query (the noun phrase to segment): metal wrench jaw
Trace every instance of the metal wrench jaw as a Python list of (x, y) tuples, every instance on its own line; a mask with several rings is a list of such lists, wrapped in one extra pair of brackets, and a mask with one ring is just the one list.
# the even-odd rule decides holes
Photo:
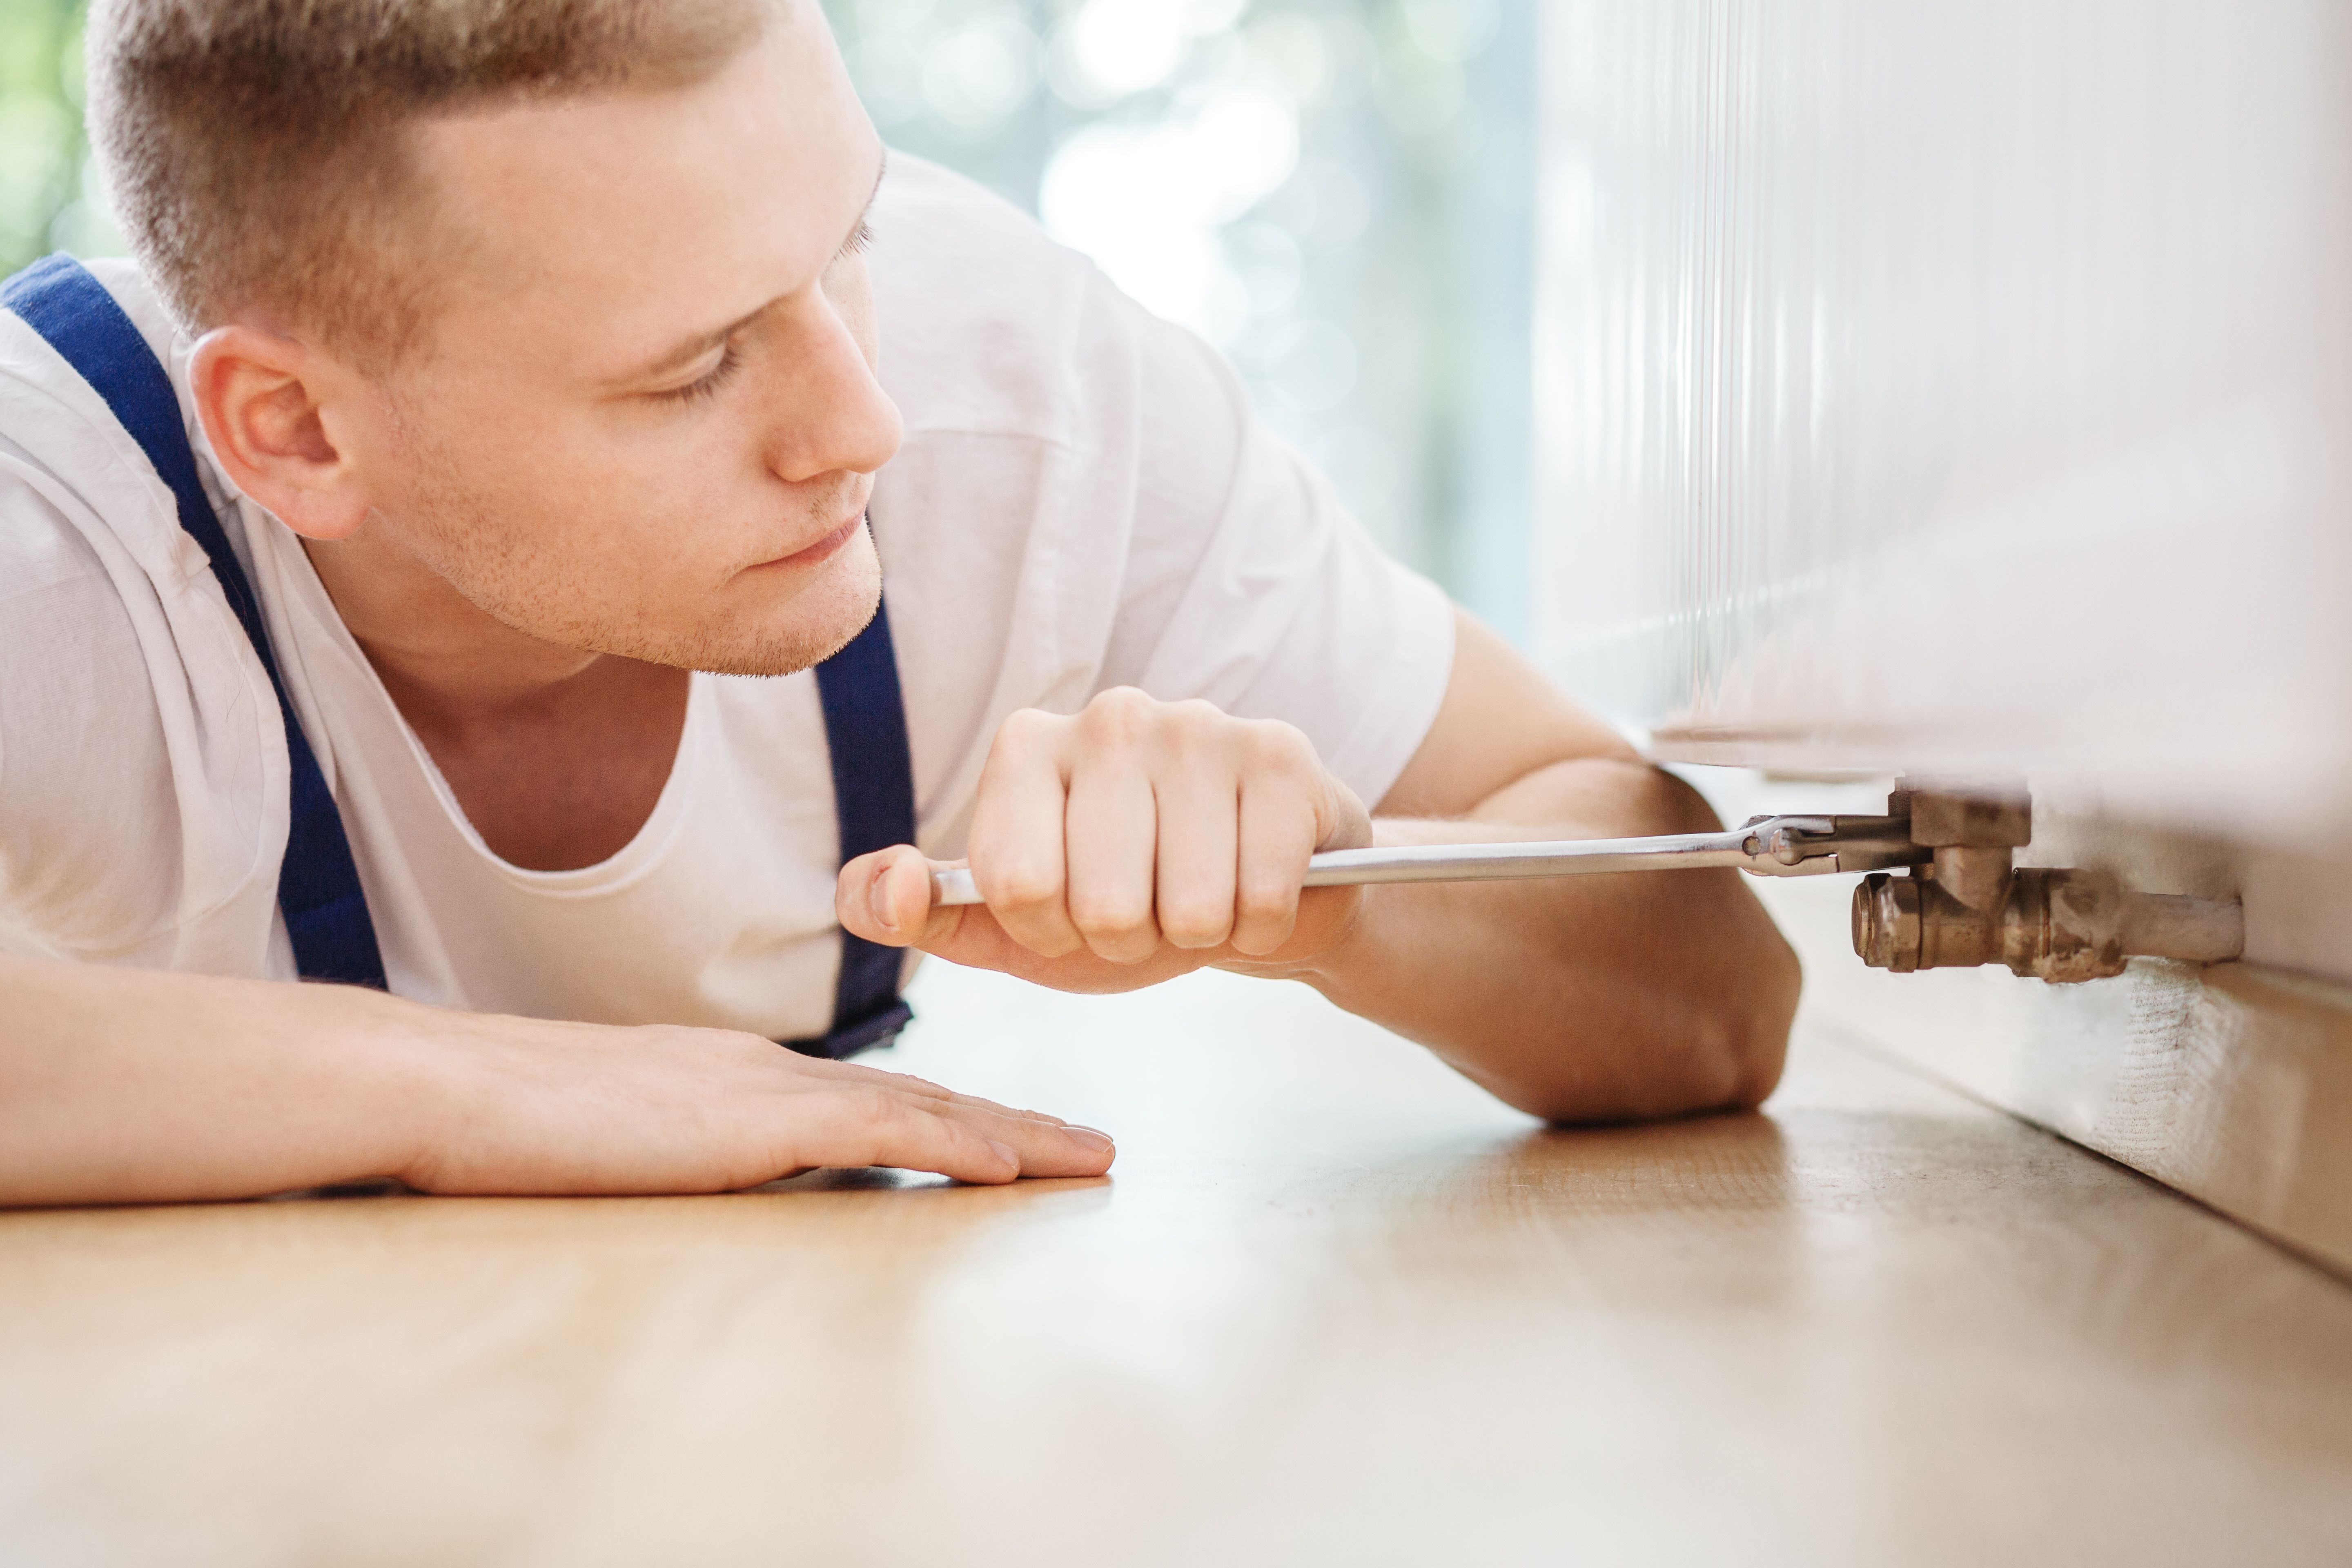
[(1932, 858), (1932, 851), (1911, 841), (1907, 816), (1769, 816), (1751, 818), (1744, 826), (1741, 847), (1748, 858), (1745, 869), (1759, 876), (1810, 876), (1878, 870), (1920, 864)]

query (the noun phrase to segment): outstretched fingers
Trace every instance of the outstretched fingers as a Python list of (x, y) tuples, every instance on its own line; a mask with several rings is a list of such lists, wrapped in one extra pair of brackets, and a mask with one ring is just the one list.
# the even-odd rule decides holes
[(979, 1130), (940, 1114), (912, 1099), (870, 1088), (845, 1089), (828, 1096), (824, 1113), (795, 1141), (790, 1158), (795, 1166), (854, 1167), (877, 1166), (931, 1172), (969, 1183), (994, 1184), (1013, 1181), (1023, 1173), (1020, 1152), (1016, 1146), (985, 1137)]
[(824, 1110), (790, 1150), (789, 1162), (796, 1167), (871, 1165), (933, 1172), (970, 1183), (998, 1184), (1022, 1177), (1099, 1176), (1116, 1158), (1112, 1140), (1098, 1131), (1031, 1115), (891, 1075), (853, 1068), (857, 1078), (844, 1078), (823, 1091)]

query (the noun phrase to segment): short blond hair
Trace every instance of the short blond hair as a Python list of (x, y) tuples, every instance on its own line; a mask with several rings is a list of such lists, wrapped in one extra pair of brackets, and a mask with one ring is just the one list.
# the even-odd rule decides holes
[(383, 363), (405, 353), (430, 319), (435, 271), (418, 253), (422, 210), (408, 131), (418, 119), (509, 99), (561, 99), (622, 88), (684, 87), (708, 79), (761, 33), (772, 0), (97, 0), (88, 26), (90, 127), (122, 229), (150, 277), (184, 325), (201, 331), (257, 305), (365, 361)]

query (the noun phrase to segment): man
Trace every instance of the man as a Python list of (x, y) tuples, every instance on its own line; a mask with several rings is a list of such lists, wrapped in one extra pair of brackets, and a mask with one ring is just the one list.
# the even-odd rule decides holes
[[(1206, 964), (1301, 981), (1430, 1047), (1510, 1103), (1560, 1120), (1752, 1105), (1775, 1083), (1798, 982), (1793, 959), (1734, 873), (1300, 891), (1310, 853), (1366, 843), (1610, 836), (1712, 826), (1704, 806), (1371, 546), (1307, 465), (1255, 426), (1225, 368), (998, 203), (933, 167), (885, 160), (813, 0), (565, 0), (287, 7), (263, 0), (110, 0), (90, 17), (91, 120), (140, 264), (20, 277), (0, 321), (0, 1200), (22, 1204), (231, 1196), (386, 1173), (441, 1192), (709, 1192), (824, 1164), (896, 1164), (983, 1182), (1107, 1170), (1108, 1136), (827, 1057), (889, 1034), (902, 948), (1080, 991), (1143, 986)], [(933, 908), (927, 858), (968, 857), (986, 906)]]

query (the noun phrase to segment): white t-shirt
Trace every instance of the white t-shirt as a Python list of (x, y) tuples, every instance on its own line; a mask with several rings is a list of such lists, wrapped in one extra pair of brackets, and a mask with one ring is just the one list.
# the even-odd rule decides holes
[[(1196, 338), (1148, 314), (1012, 207), (944, 170), (899, 156), (877, 201), (872, 263), (882, 336), (882, 381), (905, 415), (905, 447), (878, 477), (870, 510), (908, 717), (921, 847), (940, 858), (961, 854), (984, 754), (1003, 718), (1024, 705), (1067, 712), (1118, 684), (1293, 722), (1368, 804), (1383, 795), (1430, 728), (1452, 666), (1452, 616), (1437, 589), (1384, 556), (1303, 458), (1255, 423), (1231, 371)], [(93, 267), (172, 371), (202, 474), (253, 579), (293, 700), (347, 826), (394, 991), (437, 1004), (546, 1016), (730, 1026), (784, 1038), (827, 1027), (840, 948), (831, 909), (838, 846), (824, 733), (814, 679), (694, 675), (678, 757), (651, 816), (630, 844), (601, 865), (561, 873), (521, 870), (489, 853), (347, 631), (290, 531), (226, 483), (187, 395), (188, 351), (135, 266)], [(98, 397), (23, 321), (0, 311), (0, 951), (220, 973), (289, 977), (295, 971), (275, 897), (288, 821), (286, 748), (268, 681), (159, 479)]]

